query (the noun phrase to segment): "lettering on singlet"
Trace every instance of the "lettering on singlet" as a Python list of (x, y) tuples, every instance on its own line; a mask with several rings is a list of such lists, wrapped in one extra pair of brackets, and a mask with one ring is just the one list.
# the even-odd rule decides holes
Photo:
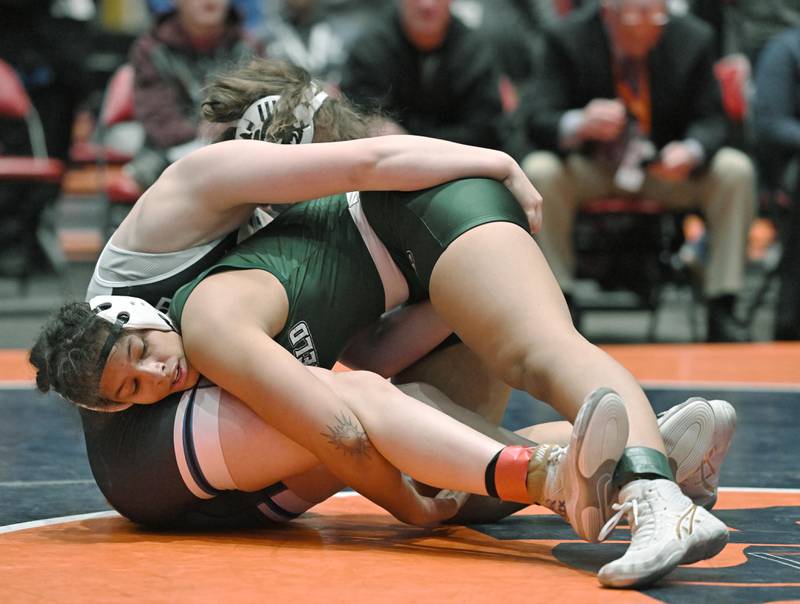
[(289, 339), (293, 348), (292, 351), (295, 357), (305, 365), (314, 366), (318, 365), (318, 357), (310, 331), (309, 327), (305, 321), (301, 321), (292, 326), (289, 332)]
[(155, 306), (156, 309), (166, 314), (168, 314), (170, 306), (172, 299), (171, 297), (161, 297)]

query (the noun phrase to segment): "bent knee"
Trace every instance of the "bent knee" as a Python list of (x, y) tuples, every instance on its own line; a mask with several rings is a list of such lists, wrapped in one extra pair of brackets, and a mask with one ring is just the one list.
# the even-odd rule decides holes
[(551, 361), (547, 353), (534, 347), (514, 347), (502, 352), (498, 357), (498, 364), (504, 381), (513, 388), (527, 391), (537, 396), (545, 385), (548, 378)]
[(543, 328), (541, 332), (526, 342), (521, 342), (510, 345), (498, 355), (498, 368), (507, 384), (514, 388), (525, 390), (539, 398), (548, 396), (555, 377), (565, 365), (575, 361), (573, 354), (583, 354), (587, 345), (591, 346), (574, 328), (570, 322), (550, 329)]

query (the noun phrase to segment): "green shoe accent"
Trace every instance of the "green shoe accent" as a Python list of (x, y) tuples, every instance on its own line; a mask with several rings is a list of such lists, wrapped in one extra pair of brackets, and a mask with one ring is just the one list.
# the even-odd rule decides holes
[(637, 478), (663, 478), (674, 482), (674, 476), (666, 456), (655, 449), (644, 447), (627, 447), (624, 452), (616, 468), (613, 482), (615, 486), (621, 486)]

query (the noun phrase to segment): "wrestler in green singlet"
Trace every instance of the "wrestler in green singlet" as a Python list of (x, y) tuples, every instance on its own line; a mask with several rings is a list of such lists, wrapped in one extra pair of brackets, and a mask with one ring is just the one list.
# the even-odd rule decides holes
[[(214, 266), (176, 292), (169, 312), (177, 326), (190, 293), (205, 276), (222, 270), (260, 269), (272, 273), (286, 289), (289, 305), (288, 321), (274, 339), (305, 364), (329, 368), (334, 364), (350, 337), (362, 328), (377, 321), (385, 309), (384, 287), (371, 256), (350, 214), (346, 197), (341, 195), (295, 204), (266, 227), (240, 245)], [(460, 235), (478, 225), (498, 221), (514, 222), (527, 231), (526, 217), (509, 191), (499, 182), (486, 179), (463, 179), (422, 191), (406, 192), (361, 192), (361, 206), (370, 224), (406, 278), (410, 293), (409, 303), (426, 299), (432, 270), (441, 253)]]

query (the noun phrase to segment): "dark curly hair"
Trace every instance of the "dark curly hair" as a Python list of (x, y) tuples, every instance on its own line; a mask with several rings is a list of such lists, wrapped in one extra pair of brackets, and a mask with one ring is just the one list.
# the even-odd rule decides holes
[(117, 405), (99, 395), (99, 383), (103, 368), (98, 366), (100, 351), (111, 330), (111, 325), (96, 315), (85, 302), (72, 302), (64, 305), (48, 319), (29, 355), (29, 361), (37, 370), (36, 380), (37, 388), (44, 393), (52, 389), (65, 398), (81, 406), (97, 409)]
[[(276, 108), (276, 113), (267, 130), (265, 141), (281, 143), (292, 130), (295, 120), (294, 109), (302, 100), (312, 81), (312, 77), (305, 69), (281, 60), (256, 58), (232, 71), (219, 75), (210, 81), (205, 90), (205, 99), (202, 104), (203, 118), (212, 123), (235, 123), (252, 103), (265, 96), (277, 95), (281, 97)], [(341, 96), (334, 98), (330, 96), (321, 106), (314, 116), (315, 133), (313, 142), (325, 142), (351, 140), (368, 136), (371, 117), (366, 116), (352, 106), (348, 100)], [(227, 129), (218, 137), (218, 141), (234, 139), (235, 126)]]

